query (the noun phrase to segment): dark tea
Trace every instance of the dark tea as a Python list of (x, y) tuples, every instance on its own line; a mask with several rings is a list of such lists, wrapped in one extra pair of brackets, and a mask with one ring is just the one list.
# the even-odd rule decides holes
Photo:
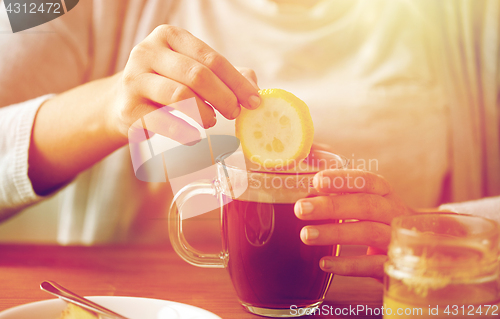
[(307, 307), (323, 300), (325, 294), (331, 281), (332, 275), (321, 270), (319, 266), (320, 259), (325, 256), (332, 255), (337, 246), (307, 246), (300, 240), (300, 230), (307, 225), (317, 224), (321, 222), (303, 221), (297, 218), (294, 213), (294, 203), (271, 203), (236, 200), (229, 201), (227, 196), (223, 195), (222, 222), (222, 229), (224, 241), (224, 249), (228, 256), (228, 263), (227, 267), (239, 299), (244, 304), (261, 308), (288, 309), (293, 305), (299, 307)]

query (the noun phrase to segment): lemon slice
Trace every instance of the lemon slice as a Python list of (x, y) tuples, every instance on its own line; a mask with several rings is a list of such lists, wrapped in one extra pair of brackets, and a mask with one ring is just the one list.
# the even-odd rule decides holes
[(304, 159), (309, 153), (313, 142), (314, 130), (312, 119), (307, 105), (293, 94), (281, 89), (265, 89), (259, 91), (261, 98), (261, 105), (255, 110), (242, 109), (241, 113), (236, 120), (236, 137), (240, 140), (244, 154), (250, 161), (267, 169), (288, 169), (294, 166)]

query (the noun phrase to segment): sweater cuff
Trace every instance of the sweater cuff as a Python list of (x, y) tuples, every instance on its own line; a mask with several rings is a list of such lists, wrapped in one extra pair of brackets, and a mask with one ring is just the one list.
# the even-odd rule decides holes
[(446, 210), (454, 212), (460, 214), (466, 214), (479, 216), (491, 219), (500, 222), (500, 196), (498, 197), (493, 197), (485, 198), (477, 200), (458, 203), (445, 204), (440, 206), (438, 210)]
[(14, 170), (12, 178), (15, 189), (16, 189), (20, 206), (25, 206), (33, 204), (45, 198), (44, 196), (40, 196), (35, 193), (28, 175), (28, 156), (31, 139), (32, 130), (34, 123), (35, 117), (40, 107), (43, 103), (54, 95), (52, 94), (36, 98), (27, 102), (31, 105), (24, 107), (24, 108), (19, 117), (19, 121), (16, 129), (14, 149)]

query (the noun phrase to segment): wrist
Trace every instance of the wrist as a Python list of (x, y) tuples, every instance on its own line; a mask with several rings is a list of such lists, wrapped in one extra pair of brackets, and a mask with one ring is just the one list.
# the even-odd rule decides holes
[(120, 115), (120, 105), (122, 102), (120, 98), (121, 72), (120, 72), (104, 80), (109, 82), (106, 84), (107, 89), (105, 95), (105, 102), (103, 103), (105, 107), (105, 111), (102, 117), (102, 122), (103, 132), (106, 139), (107, 140), (118, 148), (124, 146), (128, 143), (128, 129), (123, 123), (122, 117)]

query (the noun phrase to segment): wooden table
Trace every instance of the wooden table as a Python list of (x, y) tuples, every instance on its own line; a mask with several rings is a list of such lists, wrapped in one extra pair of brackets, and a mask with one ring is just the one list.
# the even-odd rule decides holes
[[(154, 298), (175, 301), (193, 305), (210, 311), (223, 318), (262, 318), (246, 312), (239, 304), (227, 272), (223, 269), (205, 269), (192, 266), (186, 263), (177, 256), (170, 246), (112, 246), (74, 247), (31, 245), (0, 245), (0, 311), (22, 304), (52, 298), (49, 294), (42, 292), (38, 287), (43, 280), (53, 280), (82, 295), (91, 296), (129, 296)], [(382, 285), (371, 278), (352, 278), (339, 276), (334, 278), (331, 288), (327, 296), (325, 304), (332, 307), (332, 312), (360, 305), (376, 308), (382, 307)], [(303, 318), (346, 318), (350, 316), (337, 316), (317, 315)], [(358, 314), (355, 318), (379, 318), (381, 317)]]

